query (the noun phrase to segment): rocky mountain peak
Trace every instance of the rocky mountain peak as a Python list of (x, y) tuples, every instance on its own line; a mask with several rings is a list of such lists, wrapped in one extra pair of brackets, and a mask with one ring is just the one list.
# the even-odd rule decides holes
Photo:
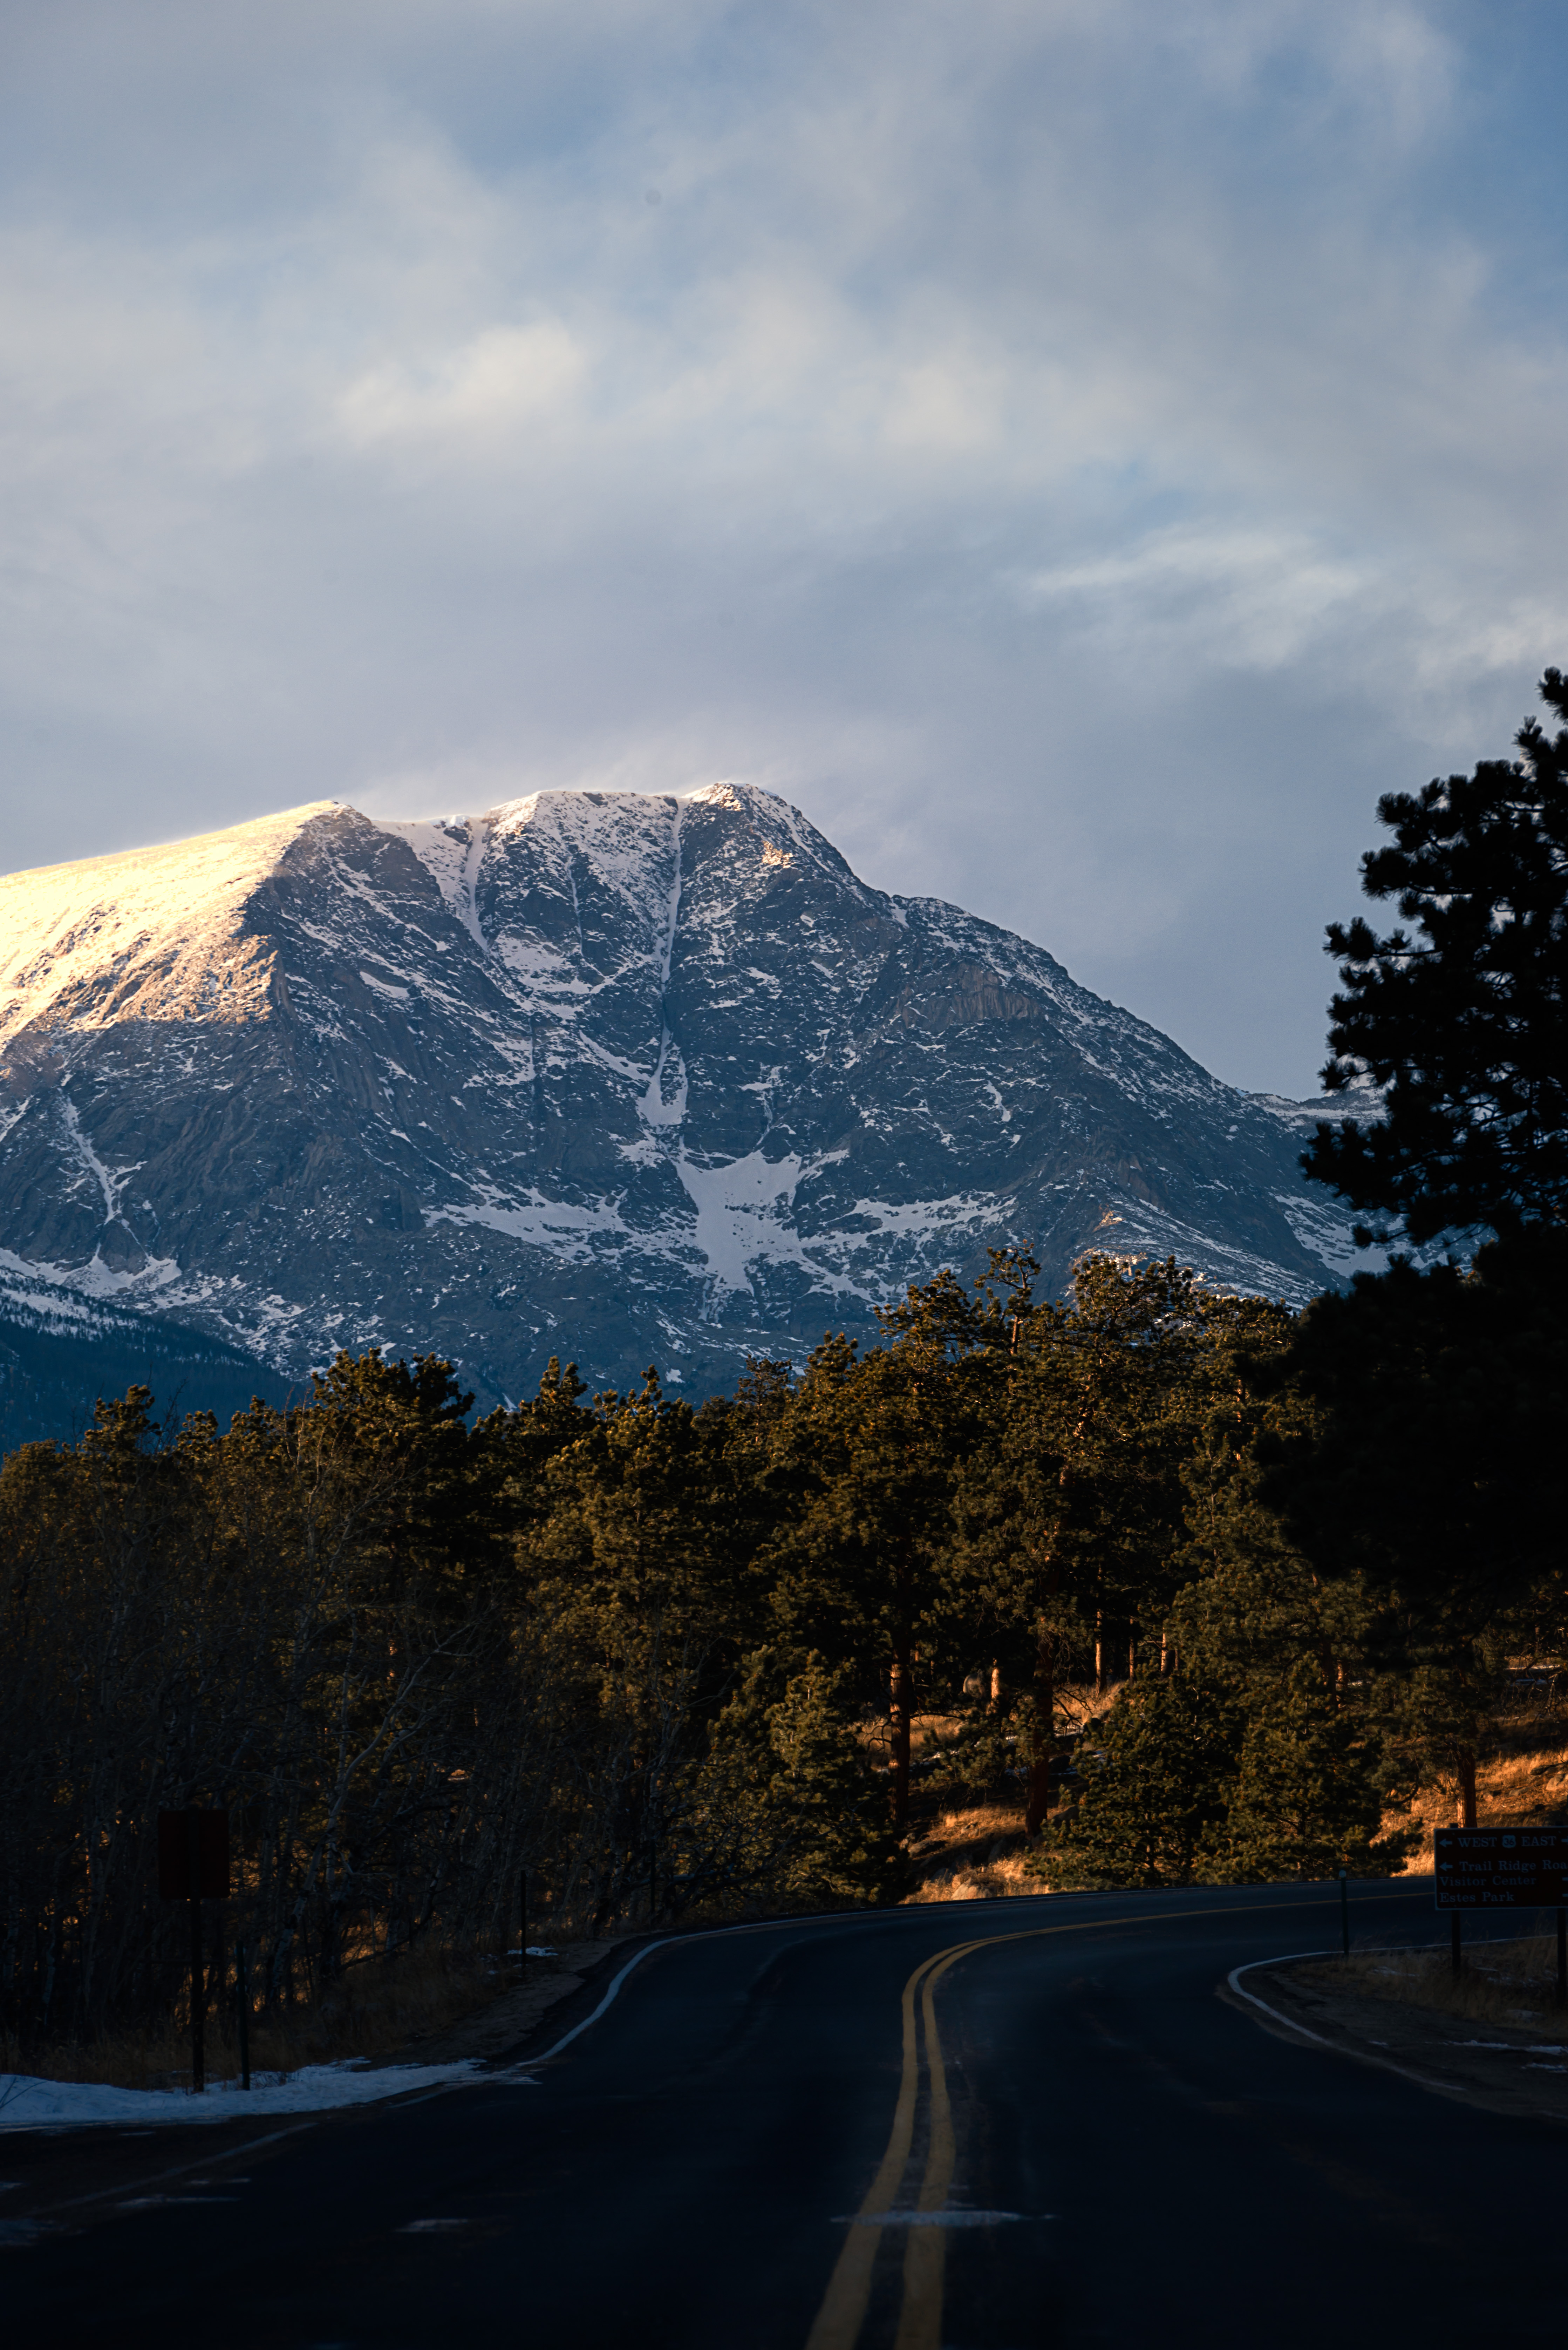
[(524, 1391), (551, 1352), (577, 1357), (591, 1378), (621, 1384), (652, 1358), (688, 1388), (730, 1383), (749, 1350), (800, 1358), (829, 1324), (871, 1334), (873, 1307), (946, 1263), (979, 1271), (988, 1244), (1030, 1246), (1059, 1288), (1085, 1247), (1180, 1256), (1218, 1284), (1304, 1298), (1350, 1263), (1345, 1218), (1296, 1171), (1303, 1106), (1248, 1097), (1218, 1082), (1158, 1032), (1078, 986), (1045, 951), (937, 899), (895, 898), (864, 882), (797, 808), (757, 785), (718, 782), (682, 796), (551, 790), (461, 818), (390, 821), (324, 801), (192, 841), (0, 879), (0, 1274), (15, 1313), (69, 1314), (102, 1300), (237, 1347), (296, 1377), (343, 1342), (450, 1353), (486, 1400)]

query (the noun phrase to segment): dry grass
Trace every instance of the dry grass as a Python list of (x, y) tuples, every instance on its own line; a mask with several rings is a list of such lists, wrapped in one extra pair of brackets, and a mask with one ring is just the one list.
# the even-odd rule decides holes
[(1303, 1966), (1295, 1971), (1327, 1991), (1398, 2002), (1461, 2019), (1519, 2030), (1568, 2031), (1568, 2017), (1555, 2010), (1556, 1946), (1554, 1932), (1472, 1946), (1465, 1954), (1462, 1973), (1455, 1979), (1448, 1950), (1353, 1952), (1349, 1958)]
[[(1477, 1821), (1482, 1826), (1526, 1826), (1545, 1825), (1559, 1818), (1568, 1804), (1568, 1752), (1560, 1742), (1562, 1726), (1557, 1724), (1558, 1737), (1549, 1745), (1498, 1754), (1482, 1761), (1477, 1774)], [(1418, 1825), (1423, 1828), (1425, 1864), (1417, 1857), (1415, 1866), (1429, 1866), (1432, 1830), (1453, 1824), (1458, 1814), (1458, 1786), (1452, 1780), (1440, 1780), (1421, 1790), (1408, 1814), (1390, 1815), (1385, 1825)]]
[(944, 1847), (1009, 1835), (1022, 1828), (1023, 1805), (1003, 1801), (967, 1799), (955, 1808), (943, 1808), (933, 1829), (920, 1841), (923, 1847), (938, 1837)]
[[(1477, 1773), (1477, 1822), (1481, 1826), (1540, 1826), (1568, 1818), (1568, 1723), (1555, 1678), (1544, 1680), (1521, 1670), (1491, 1728)], [(1430, 1872), (1432, 1831), (1454, 1824), (1459, 1817), (1459, 1794), (1457, 1779), (1440, 1775), (1420, 1791), (1407, 1814), (1388, 1814), (1384, 1831), (1417, 1825), (1423, 1830), (1423, 1841), (1410, 1865), (1411, 1874)]]
[[(1008, 1797), (980, 1798), (955, 1779), (945, 1783), (938, 1771), (918, 1781), (912, 1806), (910, 1852), (917, 1882), (906, 1901), (915, 1904), (1035, 1895), (1046, 1888), (1043, 1878), (1029, 1871), (1023, 1790)], [(1114, 1692), (1101, 1694), (1092, 1683), (1058, 1690), (1058, 1724), (1066, 1731), (1090, 1731), (1113, 1701)], [(934, 1714), (917, 1717), (911, 1723), (911, 1749), (915, 1760), (939, 1753), (963, 1725), (964, 1716)]]
[[(291, 2071), (306, 2064), (355, 2057), (382, 2060), (410, 2051), (483, 2006), (514, 1980), (514, 1970), (476, 1952), (420, 1947), (395, 1959), (372, 1959), (348, 1969), (322, 2002), (252, 2021), (250, 2052), (253, 2073)], [(188, 2027), (156, 2034), (124, 2034), (64, 2046), (34, 2045), (0, 2036), (0, 2069), (50, 2080), (96, 2083), (137, 2089), (185, 2086), (191, 2079)], [(239, 2049), (232, 2017), (208, 2013), (205, 2031), (205, 2069), (209, 2081), (239, 2076)]]
[(1025, 1875), (1023, 1804), (970, 1801), (940, 1812), (934, 1825), (910, 1846), (918, 1878), (917, 1887), (907, 1898), (914, 1904), (988, 1898), (1039, 1891), (1039, 1881)]
[(954, 1737), (963, 1725), (964, 1717), (955, 1714), (918, 1714), (911, 1717), (910, 1731), (912, 1754), (917, 1756)]
[(1027, 1872), (1025, 1855), (1022, 1850), (982, 1863), (960, 1864), (923, 1876), (913, 1892), (905, 1897), (905, 1906), (1040, 1894), (1046, 1889), (1039, 1877)]
[(1094, 1681), (1061, 1688), (1056, 1694), (1056, 1717), (1058, 1728), (1069, 1731), (1090, 1732), (1109, 1711), (1118, 1692), (1116, 1688), (1102, 1693)]

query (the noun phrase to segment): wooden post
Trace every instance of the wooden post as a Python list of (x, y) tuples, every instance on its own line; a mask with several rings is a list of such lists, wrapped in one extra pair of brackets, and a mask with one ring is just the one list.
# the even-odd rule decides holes
[(911, 1688), (910, 1641), (902, 1630), (895, 1638), (889, 1673), (889, 1719), (890, 1742), (889, 1763), (894, 1825), (900, 1833), (907, 1825), (909, 1797)]
[(204, 2094), (204, 1982), (202, 1959), (201, 1894), (200, 1813), (193, 1805), (187, 1811), (189, 1861), (191, 1962), (191, 2008), (193, 2094)]
[(1055, 1648), (1054, 1633), (1044, 1613), (1038, 1623), (1033, 1689), (1035, 1713), (1025, 1815), (1026, 1833), (1037, 1834), (1049, 1810), (1051, 1796), (1051, 1765), (1054, 1745)]
[(1568, 2006), (1568, 1911), (1560, 1907), (1556, 1913), (1556, 1950), (1557, 1968), (1555, 2004), (1559, 2010)]
[(251, 2087), (249, 2042), (249, 2007), (246, 1947), (243, 1939), (236, 1938), (234, 1948), (235, 1960), (236, 2007), (242, 2090), (248, 2092)]
[(1462, 1975), (1461, 1939), (1461, 1913), (1456, 1910), (1451, 1913), (1451, 1966), (1453, 1977), (1457, 1980)]
[(1350, 1928), (1349, 1924), (1347, 1871), (1342, 1867), (1339, 1873), (1339, 1880), (1341, 1902), (1343, 1955), (1347, 1959), (1350, 1953)]
[(519, 1953), (520, 1977), (525, 1973), (527, 1952), (528, 1917), (527, 1874), (525, 1870), (520, 1872), (519, 1886), (519, 1903), (520, 1932)]
[(223, 1906), (213, 1900), (211, 1894), (203, 1894), (203, 1899), (212, 1905), (202, 1911), (204, 2006), (210, 2002), (222, 2034), (222, 2012), (226, 1975), (224, 1942), (225, 1918)]

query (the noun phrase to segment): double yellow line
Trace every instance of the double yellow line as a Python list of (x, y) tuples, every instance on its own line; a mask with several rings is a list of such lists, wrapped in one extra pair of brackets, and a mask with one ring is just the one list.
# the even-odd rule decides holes
[[(919, 2215), (940, 2212), (946, 2206), (956, 2161), (956, 2144), (935, 2008), (935, 1986), (961, 1958), (992, 1941), (1028, 1938), (1016, 1934), (961, 1942), (922, 1961), (909, 1977), (902, 1992), (903, 2060), (899, 2091), (888, 2146), (874, 2180), (849, 2230), (808, 2339), (805, 2350), (854, 2350), (866, 2316), (882, 2231), (903, 2184), (912, 2146), (921, 2074), (916, 2010), (919, 1999), (929, 2085), (929, 2140), (924, 2173), (913, 2211)], [(940, 2350), (947, 2232), (940, 2225), (909, 2226), (904, 2260), (902, 2305), (894, 2350)]]
[[(877, 2172), (848, 2230), (805, 2350), (856, 2350), (869, 2303), (876, 2263), (885, 2228), (890, 2222), (907, 2229), (900, 2312), (894, 2350), (940, 2350), (948, 2230), (940, 2224), (919, 2224), (919, 2219), (945, 2210), (956, 2164), (956, 2143), (935, 2007), (936, 1986), (962, 1958), (1019, 1940), (1084, 1932), (1142, 1932), (1201, 1917), (1248, 1915), (1322, 1905), (1321, 1895), (1316, 1904), (1305, 1900), (1227, 1905), (1124, 1920), (1097, 1918), (980, 1938), (955, 1944), (921, 1961), (902, 1989), (902, 2073), (889, 2139)], [(921, 2072), (919, 2027), (923, 2027), (929, 2125), (925, 2169), (914, 2206), (898, 2203), (913, 2144)]]

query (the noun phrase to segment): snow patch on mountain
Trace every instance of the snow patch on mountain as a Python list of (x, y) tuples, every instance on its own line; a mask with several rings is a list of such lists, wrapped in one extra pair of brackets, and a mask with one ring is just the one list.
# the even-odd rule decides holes
[(623, 1240), (632, 1237), (618, 1211), (610, 1204), (584, 1205), (535, 1194), (523, 1201), (491, 1196), (475, 1202), (428, 1208), (423, 1211), (427, 1224), (465, 1224), (536, 1243), (567, 1262), (587, 1262), (589, 1253), (580, 1245), (585, 1235), (607, 1235)]
[[(753, 1291), (750, 1269), (767, 1262), (813, 1264), (799, 1234), (785, 1222), (784, 1212), (791, 1207), (808, 1162), (794, 1156), (770, 1162), (760, 1150), (717, 1167), (701, 1167), (680, 1152), (673, 1161), (681, 1184), (695, 1209), (695, 1242), (705, 1258), (709, 1278), (715, 1291)], [(833, 1287), (846, 1286), (818, 1264), (812, 1268)]]

